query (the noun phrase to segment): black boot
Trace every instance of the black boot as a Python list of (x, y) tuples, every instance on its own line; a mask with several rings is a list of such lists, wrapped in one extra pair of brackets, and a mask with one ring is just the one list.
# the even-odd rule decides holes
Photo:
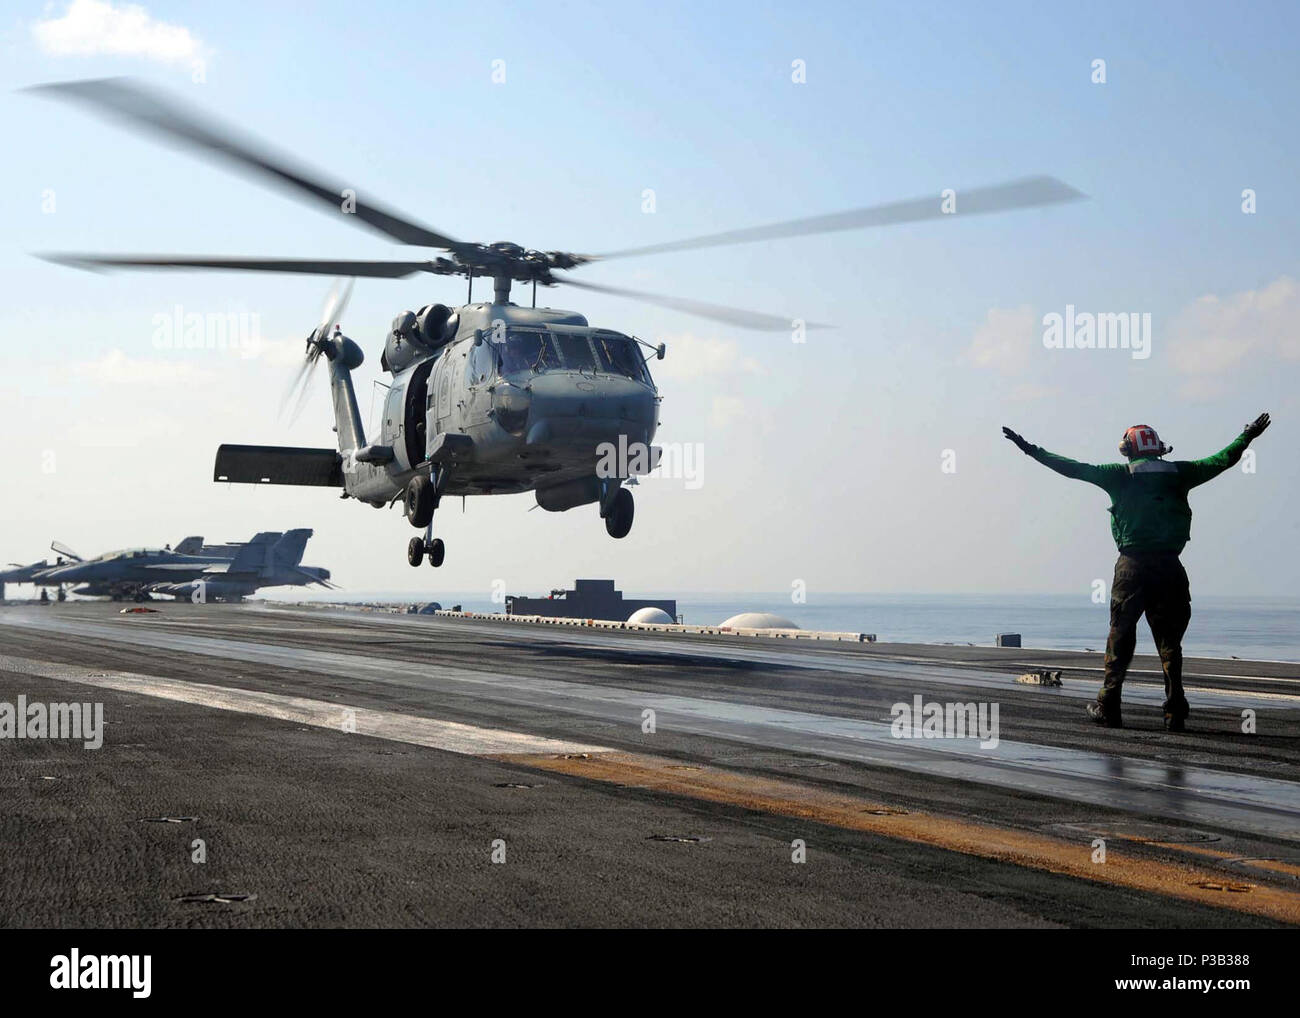
[(1186, 731), (1185, 724), (1185, 718), (1181, 716), (1166, 713), (1164, 716), (1164, 726), (1167, 731), (1178, 733), (1182, 733)]
[(1123, 728), (1120, 711), (1109, 711), (1098, 702), (1092, 701), (1086, 707), (1087, 716), (1096, 724), (1108, 728)]

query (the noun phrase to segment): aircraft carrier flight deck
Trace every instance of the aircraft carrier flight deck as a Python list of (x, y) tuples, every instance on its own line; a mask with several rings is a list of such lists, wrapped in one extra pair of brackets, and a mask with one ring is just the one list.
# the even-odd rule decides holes
[[(1100, 654), (634, 631), (309, 607), (164, 604), (161, 611), (124, 613), (120, 604), (72, 602), (0, 607), (0, 704), (102, 703), (102, 746), (55, 738), (0, 738), (0, 781), (8, 806), (0, 817), (0, 924), (22, 927), (809, 926), (862, 927), (1276, 927), (1300, 924), (1300, 665), (1188, 659), (1189, 732), (1175, 736), (1162, 730), (1159, 661), (1139, 656), (1125, 690), (1125, 729), (1097, 729), (1082, 714), (1100, 679)], [(979, 706), (980, 729), (961, 739), (926, 735), (930, 704)], [(1060, 686), (1017, 681), (1035, 669), (1060, 672)]]

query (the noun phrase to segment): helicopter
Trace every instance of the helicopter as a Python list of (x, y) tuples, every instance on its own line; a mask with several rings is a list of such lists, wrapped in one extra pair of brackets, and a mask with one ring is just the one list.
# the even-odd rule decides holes
[[(1038, 176), (972, 189), (594, 255), (528, 248), (512, 242), (464, 242), (368, 200), (163, 94), (126, 78), (46, 83), (29, 91), (72, 101), (297, 193), (299, 197), (401, 243), (445, 252), (422, 260), (380, 260), (49, 254), (47, 260), (84, 269), (204, 269), (316, 274), (339, 277), (311, 334), (293, 388), (304, 387), (316, 363), (326, 361), (335, 419), (336, 448), (222, 445), (215, 456), (214, 481), (322, 486), (379, 509), (401, 501), (409, 524), (425, 532), (408, 543), (407, 560), (413, 566), (443, 564), (446, 545), (433, 534), (433, 519), (443, 497), (535, 492), (538, 507), (556, 513), (595, 503), (610, 537), (623, 539), (632, 529), (635, 507), (629, 484), (656, 467), (659, 452), (652, 446), (661, 398), (649, 369), (649, 350), (661, 361), (666, 348), (617, 330), (594, 326), (579, 312), (536, 307), (537, 286), (563, 285), (628, 298), (749, 329), (777, 331), (822, 327), (802, 320), (588, 282), (570, 277), (570, 271), (605, 260), (1042, 206), (1078, 200), (1086, 196), (1054, 177)], [(340, 322), (355, 278), (406, 278), (423, 273), (467, 279), (465, 304), (432, 303), (397, 314), (386, 334), (380, 365), (391, 377), (378, 435), (366, 438), (351, 374), (365, 361), (360, 345), (342, 333)], [(510, 300), (514, 283), (532, 285), (531, 307)], [(492, 300), (473, 301), (475, 278), (492, 280)]]

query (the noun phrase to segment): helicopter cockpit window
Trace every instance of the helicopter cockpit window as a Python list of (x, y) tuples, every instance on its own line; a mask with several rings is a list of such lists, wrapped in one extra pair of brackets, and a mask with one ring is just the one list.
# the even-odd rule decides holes
[(474, 347), (469, 358), (468, 378), (471, 385), (484, 382), (490, 379), (496, 374), (498, 345), (485, 338), (482, 342)]
[(502, 372), (508, 374), (521, 371), (541, 372), (554, 369), (560, 366), (559, 354), (550, 335), (537, 330), (513, 329), (508, 331), (506, 342), (501, 349)]
[(601, 370), (617, 374), (640, 381), (646, 381), (646, 373), (644, 367), (644, 360), (634, 342), (628, 337), (615, 333), (598, 333), (593, 335), (593, 344), (599, 359)]
[(596, 363), (590, 344), (584, 334), (560, 330), (552, 330), (563, 361), (564, 367), (571, 370), (595, 371)]

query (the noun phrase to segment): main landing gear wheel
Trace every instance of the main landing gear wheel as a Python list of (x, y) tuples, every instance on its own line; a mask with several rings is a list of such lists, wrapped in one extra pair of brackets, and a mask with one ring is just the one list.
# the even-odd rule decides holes
[(625, 537), (630, 531), (633, 523), (635, 506), (632, 492), (625, 488), (620, 488), (615, 496), (609, 512), (605, 519), (606, 528), (609, 535), (617, 539)]
[(436, 506), (436, 497), (433, 485), (427, 477), (416, 477), (409, 482), (405, 494), (405, 512), (412, 525), (418, 528), (426, 528), (431, 523)]
[(442, 565), (445, 558), (445, 545), (441, 538), (436, 538), (428, 542), (421, 538), (415, 536), (408, 544), (407, 556), (409, 564), (414, 567), (421, 565), (427, 552), (430, 565), (436, 568)]

